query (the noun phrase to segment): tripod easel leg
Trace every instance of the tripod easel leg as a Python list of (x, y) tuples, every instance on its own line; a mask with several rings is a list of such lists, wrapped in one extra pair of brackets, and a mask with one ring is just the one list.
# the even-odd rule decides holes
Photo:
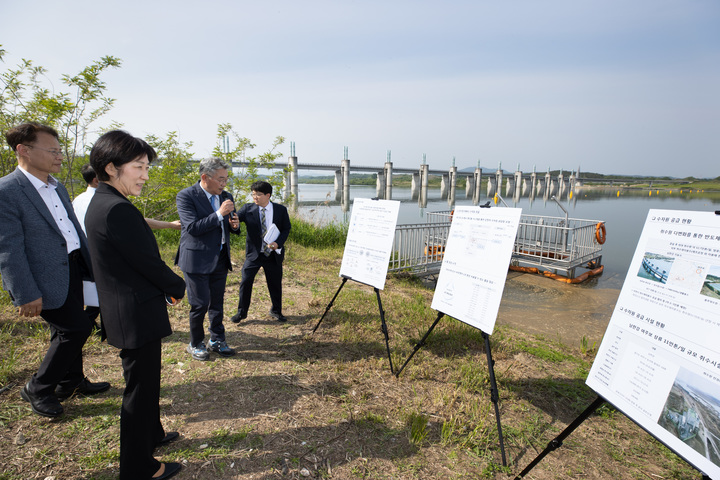
[(499, 393), (494, 372), (494, 361), (491, 354), (489, 336), (484, 330), (482, 333), (485, 343), (486, 355), (488, 365), (491, 390), (491, 400), (494, 405), (498, 434), (503, 466), (507, 466), (501, 422), (499, 408)]
[(385, 338), (386, 347), (390, 366), (391, 374), (394, 373), (392, 359), (389, 344), (389, 336), (381, 301), (379, 290), (376, 286), (374, 290), (376, 294), (381, 321), (381, 328)]
[(570, 424), (554, 439), (550, 442), (544, 450), (514, 479), (516, 480), (520, 480), (528, 473), (548, 454), (561, 446), (564, 439), (568, 436), (585, 420), (606, 401), (602, 397), (598, 396), (590, 406), (589, 406)]
[(315, 332), (324, 318), (325, 316), (333, 305), (334, 302), (343, 287), (349, 278), (344, 276), (341, 284), (337, 291), (329, 303), (326, 308), (325, 311), (316, 325), (313, 329), (312, 332), (313, 333)]
[(440, 320), (445, 314), (441, 312), (438, 312), (438, 315), (434, 322), (422, 338), (414, 347), (413, 351), (400, 369), (396, 374), (396, 377), (399, 377), (400, 374), (418, 350), (424, 345), (426, 340)]

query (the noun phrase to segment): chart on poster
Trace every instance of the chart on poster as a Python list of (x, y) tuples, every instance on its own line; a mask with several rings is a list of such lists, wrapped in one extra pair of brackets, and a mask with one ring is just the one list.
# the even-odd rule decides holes
[(720, 480), (720, 215), (710, 212), (650, 210), (618, 300), (587, 380), (588, 385), (658, 439), (711, 478)]
[(431, 307), (477, 328), (490, 335), (493, 331), (503, 291), (522, 210), (518, 208), (497, 208), (459, 207), (455, 210)]
[(356, 198), (353, 203), (352, 212), (340, 271), (340, 275), (349, 277), (358, 282), (372, 286), (382, 290), (385, 283), (398, 215), (400, 202), (391, 200), (374, 200), (362, 198)]

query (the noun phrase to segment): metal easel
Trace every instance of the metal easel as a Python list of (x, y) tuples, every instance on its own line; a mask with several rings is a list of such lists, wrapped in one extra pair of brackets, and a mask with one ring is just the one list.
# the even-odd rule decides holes
[[(389, 344), (389, 336), (383, 309), (379, 290), (377, 287), (373, 287), (376, 295), (381, 321), (381, 329), (384, 335), (389, 364), (391, 373), (394, 373), (394, 371)], [(325, 311), (311, 333), (315, 333), (320, 324), (333, 305), (336, 298), (348, 280), (352, 280), (362, 284), (368, 285), (354, 280), (350, 277), (345, 275), (341, 275), (343, 279), (338, 289), (326, 308)]]

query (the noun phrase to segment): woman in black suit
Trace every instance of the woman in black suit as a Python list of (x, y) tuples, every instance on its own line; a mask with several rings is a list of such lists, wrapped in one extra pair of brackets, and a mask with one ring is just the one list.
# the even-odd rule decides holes
[(91, 150), (90, 162), (100, 182), (87, 211), (85, 222), (98, 293), (104, 334), (110, 344), (120, 349), (126, 387), (123, 394), (120, 435), (120, 479), (167, 479), (182, 468), (178, 463), (161, 463), (153, 457), (153, 451), (158, 445), (177, 438), (177, 432), (165, 433), (160, 420), (159, 405), (161, 362), (161, 339), (172, 332), (167, 311), (166, 296), (179, 299), (184, 296), (185, 282), (162, 261), (155, 238), (141, 213), (126, 197), (139, 195), (148, 176), (149, 164), (157, 155), (146, 142), (123, 131), (115, 130), (102, 135)]

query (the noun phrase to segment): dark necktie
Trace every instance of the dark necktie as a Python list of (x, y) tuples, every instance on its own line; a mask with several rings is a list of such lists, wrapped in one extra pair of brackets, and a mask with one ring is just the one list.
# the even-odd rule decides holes
[[(212, 207), (216, 212), (219, 208), (219, 203), (218, 196), (216, 195), (212, 195), (211, 198), (211, 205)], [(222, 250), (222, 247), (224, 243), (224, 225), (222, 221), (222, 219), (220, 223), (222, 233), (220, 249)]]
[(265, 241), (265, 236), (267, 232), (266, 219), (265, 209), (264, 206), (261, 210), (260, 218), (261, 224), (261, 233), (263, 238), (262, 243), (263, 241), (263, 252), (265, 256), (268, 256), (272, 253), (268, 245)]

